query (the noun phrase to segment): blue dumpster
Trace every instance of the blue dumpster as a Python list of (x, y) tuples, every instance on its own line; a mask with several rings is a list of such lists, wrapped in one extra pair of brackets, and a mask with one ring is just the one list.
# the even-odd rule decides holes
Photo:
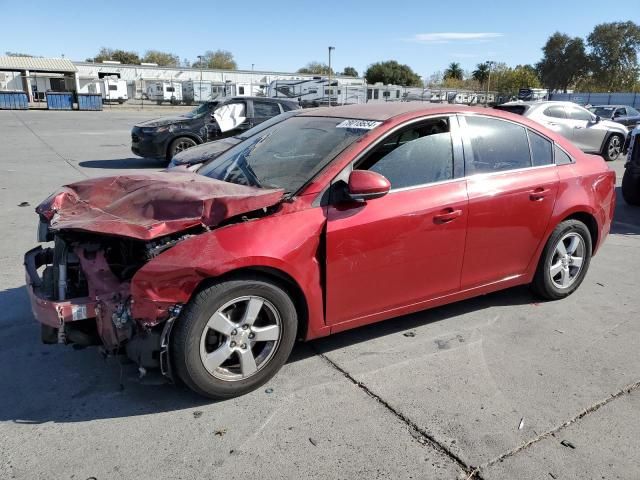
[(28, 98), (26, 93), (21, 91), (0, 91), (0, 109), (18, 109), (27, 110), (29, 106)]
[(47, 103), (48, 109), (53, 110), (73, 110), (73, 93), (69, 92), (47, 92), (46, 95), (47, 99)]
[(102, 94), (78, 94), (78, 110), (86, 110), (99, 111), (103, 109), (102, 98)]

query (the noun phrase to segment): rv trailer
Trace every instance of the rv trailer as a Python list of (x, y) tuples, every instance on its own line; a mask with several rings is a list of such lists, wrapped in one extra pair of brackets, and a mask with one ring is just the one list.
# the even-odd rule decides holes
[(181, 103), (183, 97), (182, 94), (182, 84), (179, 82), (172, 81), (174, 82), (156, 82), (147, 86), (147, 95), (150, 100), (155, 101), (159, 104), (167, 101), (173, 104)]

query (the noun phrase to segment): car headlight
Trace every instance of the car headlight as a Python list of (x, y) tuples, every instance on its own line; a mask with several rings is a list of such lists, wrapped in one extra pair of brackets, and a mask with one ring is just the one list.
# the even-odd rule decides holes
[(145, 134), (153, 134), (162, 133), (170, 130), (170, 125), (162, 125), (164, 126), (154, 127), (148, 127), (142, 128), (142, 132)]

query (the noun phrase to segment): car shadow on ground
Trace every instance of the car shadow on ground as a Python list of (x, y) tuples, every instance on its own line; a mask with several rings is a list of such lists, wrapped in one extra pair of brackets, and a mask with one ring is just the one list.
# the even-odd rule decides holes
[(611, 233), (625, 235), (640, 235), (640, 207), (629, 205), (623, 200), (621, 187), (616, 187), (616, 208), (613, 222), (611, 228)]
[(136, 169), (149, 168), (155, 169), (164, 168), (167, 166), (167, 162), (163, 160), (137, 157), (130, 157), (128, 158), (96, 160), (86, 160), (78, 163), (79, 166), (85, 168), (108, 169)]
[[(170, 384), (157, 372), (149, 372), (141, 379), (136, 365), (120, 357), (103, 357), (97, 347), (76, 350), (72, 346), (40, 344), (39, 326), (33, 319), (24, 287), (0, 291), (0, 305), (12, 305), (9, 315), (0, 321), (0, 342), (7, 347), (0, 350), (0, 383), (6, 393), (0, 396), (0, 420), (23, 424), (80, 422), (98, 419), (129, 417), (195, 408), (217, 402), (199, 396), (180, 384)], [(466, 313), (500, 305), (529, 304), (535, 300), (526, 288), (514, 288), (508, 290), (371, 325), (307, 343), (297, 343), (287, 363), (292, 364), (322, 353), (326, 353), (380, 337), (395, 334)]]

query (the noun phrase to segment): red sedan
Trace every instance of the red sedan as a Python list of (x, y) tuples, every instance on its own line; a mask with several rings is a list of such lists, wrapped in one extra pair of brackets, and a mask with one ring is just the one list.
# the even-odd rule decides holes
[(591, 259), (608, 235), (615, 204), (615, 175), (598, 156), (584, 154), (564, 138), (525, 118), (494, 110), (414, 103), (391, 103), (308, 110), (259, 132), (203, 166), (198, 173), (153, 173), (94, 179), (68, 185), (38, 206), (40, 242), (54, 241), (53, 247), (33, 249), (24, 257), (33, 312), (42, 325), (43, 342), (101, 345), (114, 352), (125, 353), (143, 367), (160, 367), (165, 375), (179, 378), (195, 391), (211, 397), (225, 398), (249, 392), (266, 382), (285, 363), (297, 338), (306, 340), (517, 285), (528, 284), (544, 299), (559, 299), (572, 293), (583, 281)]

